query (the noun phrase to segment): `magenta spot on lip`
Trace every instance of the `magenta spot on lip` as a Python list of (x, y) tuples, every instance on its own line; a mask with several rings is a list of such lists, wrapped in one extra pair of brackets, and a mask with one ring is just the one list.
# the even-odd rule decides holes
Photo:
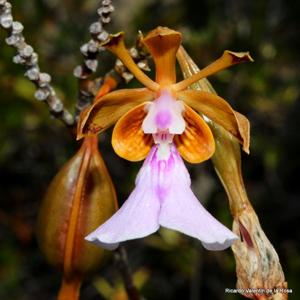
[(165, 129), (170, 125), (171, 121), (171, 113), (165, 110), (157, 113), (155, 119), (156, 124), (159, 129)]

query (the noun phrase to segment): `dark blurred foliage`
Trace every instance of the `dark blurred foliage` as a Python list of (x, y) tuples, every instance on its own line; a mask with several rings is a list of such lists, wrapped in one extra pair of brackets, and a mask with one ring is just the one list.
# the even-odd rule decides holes
[[(111, 32), (125, 30), (128, 44), (134, 42), (137, 30), (147, 31), (159, 25), (168, 26), (183, 32), (184, 45), (201, 68), (214, 60), (226, 49), (237, 51), (249, 50), (256, 62), (243, 64), (217, 74), (210, 79), (217, 92), (250, 119), (252, 127), (251, 152), (250, 156), (243, 155), (243, 172), (248, 192), (266, 233), (277, 250), (290, 288), (294, 289), (290, 299), (297, 299), (297, 290), (300, 278), (299, 234), (300, 206), (300, 141), (299, 60), (298, 55), (300, 48), (300, 3), (296, 1), (270, 0), (255, 1), (211, 0), (202, 1), (184, 0), (127, 0), (114, 2), (116, 11), (113, 15), (113, 22), (110, 26)], [(34, 234), (35, 221), (40, 203), (48, 183), (65, 161), (73, 155), (79, 146), (60, 123), (49, 116), (46, 106), (33, 98), (34, 88), (23, 76), (24, 70), (12, 63), (13, 50), (4, 44), (5, 33), (0, 30), (0, 78), (1, 100), (0, 117), (1, 121), (0, 138), (0, 239), (0, 300), (54, 299), (59, 286), (60, 274), (45, 262), (38, 249)], [(174, 232), (163, 230), (159, 234), (126, 244), (131, 265), (143, 293), (147, 299), (217, 299), (242, 299), (239, 295), (225, 294), (223, 289), (235, 287), (235, 266), (231, 250), (216, 253), (204, 250), (199, 243)], [(77, 81), (72, 75), (73, 68), (81, 61), (79, 46), (89, 39), (87, 27), (96, 19), (96, 8), (100, 1), (41, 0), (29, 1), (13, 0), (15, 18), (23, 22), (27, 39), (38, 51), (42, 68), (53, 76), (56, 90), (69, 108), (73, 109), (77, 91)], [(226, 196), (210, 162), (190, 167), (194, 190), (209, 211), (229, 227), (231, 222)], [(132, 189), (139, 165), (126, 162), (116, 157), (110, 148), (109, 133), (102, 135), (100, 147), (116, 185), (121, 204)], [(120, 290), (120, 278), (109, 259), (94, 277), (83, 284), (82, 299), (106, 299), (112, 297), (113, 289)], [(99, 75), (104, 74), (112, 65), (111, 54), (104, 54), (100, 62)]]

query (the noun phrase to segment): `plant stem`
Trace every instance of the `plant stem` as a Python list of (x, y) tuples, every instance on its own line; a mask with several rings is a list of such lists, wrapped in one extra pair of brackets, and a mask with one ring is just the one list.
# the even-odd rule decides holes
[(115, 251), (114, 254), (115, 262), (118, 268), (123, 280), (128, 297), (131, 300), (141, 300), (138, 290), (135, 286), (133, 281), (132, 274), (128, 261), (127, 253), (125, 248), (123, 246), (119, 246)]
[(25, 76), (34, 83), (37, 89), (35, 93), (35, 98), (38, 100), (46, 103), (51, 114), (56, 118), (62, 121), (68, 127), (74, 125), (74, 119), (71, 113), (65, 108), (63, 103), (56, 94), (54, 89), (51, 84), (51, 76), (47, 73), (41, 72), (38, 61), (38, 55), (32, 46), (26, 43), (25, 37), (22, 33), (24, 26), (19, 22), (14, 20), (11, 12), (12, 8), (11, 3), (5, 0), (0, 0), (0, 26), (8, 33), (8, 37), (5, 40), (6, 44), (16, 49), (18, 54), (13, 57), (13, 63), (22, 65), (26, 69)]

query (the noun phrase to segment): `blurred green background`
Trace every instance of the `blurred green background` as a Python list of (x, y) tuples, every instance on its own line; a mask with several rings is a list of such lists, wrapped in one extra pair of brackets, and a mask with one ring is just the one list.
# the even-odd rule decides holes
[[(251, 156), (242, 155), (244, 178), (249, 196), (259, 217), (264, 230), (278, 252), (289, 286), (294, 291), (289, 299), (297, 299), (300, 276), (300, 232), (299, 228), (300, 212), (300, 133), (299, 69), (300, 31), (300, 3), (296, 1), (270, 0), (253, 1), (213, 0), (200, 1), (184, 0), (121, 0), (113, 2), (116, 10), (109, 28), (110, 32), (125, 31), (128, 45), (134, 42), (137, 30), (148, 31), (159, 25), (171, 27), (182, 32), (185, 47), (201, 68), (220, 56), (224, 49), (236, 51), (249, 51), (256, 62), (237, 66), (209, 78), (219, 94), (230, 102), (234, 108), (247, 116), (251, 123)], [(0, 29), (0, 117), (1, 121), (0, 142), (0, 300), (54, 299), (60, 284), (60, 274), (46, 263), (39, 251), (34, 235), (37, 212), (47, 185), (65, 161), (73, 155), (79, 146), (59, 122), (50, 117), (46, 107), (33, 98), (34, 86), (24, 78), (22, 68), (12, 63), (14, 51), (4, 43), (5, 32)], [(230, 249), (222, 252), (205, 251), (197, 241), (163, 229), (160, 233), (145, 239), (126, 243), (130, 263), (135, 274), (142, 293), (148, 299), (201, 299), (226, 300), (243, 299), (238, 295), (224, 294), (224, 288), (234, 288), (236, 280), (234, 259)], [(30, 1), (14, 0), (13, 17), (25, 25), (24, 34), (39, 54), (41, 68), (52, 75), (56, 91), (73, 112), (77, 89), (77, 81), (72, 74), (74, 68), (82, 59), (78, 48), (89, 39), (88, 26), (97, 19), (96, 10), (100, 1), (40, 0)], [(232, 222), (225, 193), (210, 162), (195, 166), (189, 166), (193, 180), (193, 189), (211, 213), (230, 228)], [(124, 201), (132, 189), (139, 164), (127, 163), (112, 152), (108, 132), (102, 136), (101, 149), (116, 186), (120, 203)], [(89, 278), (82, 287), (82, 300), (107, 299), (111, 297), (110, 289), (120, 289), (120, 278), (112, 263), (109, 259), (94, 277)], [(111, 54), (102, 54), (98, 74), (103, 74), (112, 67)], [(129, 86), (138, 86), (135, 80)]]

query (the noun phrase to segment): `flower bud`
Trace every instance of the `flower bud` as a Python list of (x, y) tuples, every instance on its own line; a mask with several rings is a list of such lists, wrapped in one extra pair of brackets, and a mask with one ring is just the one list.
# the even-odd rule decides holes
[[(49, 263), (59, 268), (63, 272), (64, 276), (63, 285), (61, 291), (65, 291), (61, 294), (75, 295), (80, 286), (82, 276), (91, 271), (95, 270), (101, 262), (104, 254), (104, 250), (84, 240), (84, 237), (109, 218), (117, 210), (117, 204), (115, 192), (113, 185), (105, 165), (98, 149), (97, 136), (88, 136), (84, 140), (80, 149), (62, 168), (54, 178), (50, 184), (41, 206), (38, 218), (37, 227), (37, 237), (41, 249)], [(68, 299), (67, 297), (60, 297), (59, 299)], [(76, 299), (75, 296), (69, 299)]]

